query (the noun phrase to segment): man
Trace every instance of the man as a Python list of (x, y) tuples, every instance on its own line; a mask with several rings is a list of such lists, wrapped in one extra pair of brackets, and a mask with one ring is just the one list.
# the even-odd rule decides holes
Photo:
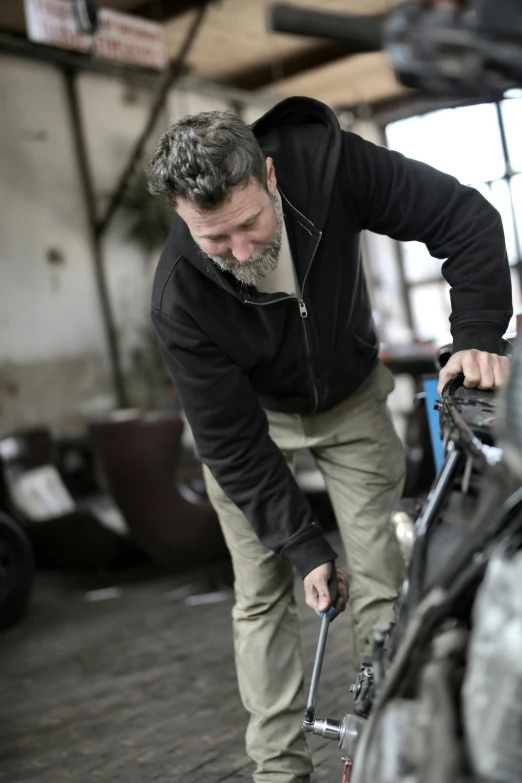
[[(186, 118), (164, 132), (151, 161), (151, 191), (165, 195), (177, 214), (154, 280), (152, 315), (162, 348), (203, 460), (208, 495), (217, 512), (232, 557), (235, 574), (234, 640), (240, 694), (250, 717), (246, 738), (247, 750), (256, 763), (256, 783), (310, 781), (311, 765), (300, 729), (305, 703), (298, 622), (293, 591), (295, 567), (304, 580), (307, 604), (318, 612), (330, 607), (328, 583), (336, 556), (292, 475), (290, 462), (297, 449), (310, 448), (324, 476), (347, 554), (358, 658), (367, 653), (374, 623), (391, 620), (402, 577), (399, 554), (386, 518), (403, 485), (404, 457), (385, 403), (394, 383), (390, 372), (377, 360), (378, 343), (360, 257), (360, 232), (365, 228), (399, 239), (425, 242), (433, 256), (444, 259), (443, 271), (452, 288), (454, 354), (441, 374), (440, 383), (463, 370), (468, 385), (490, 388), (502, 385), (507, 361), (497, 354), (511, 314), (511, 283), (500, 216), (476, 190), (461, 186), (454, 178), (342, 131), (333, 112), (313, 99), (291, 98), (274, 107), (250, 129), (234, 113), (217, 111)], [(345, 607), (348, 592), (346, 576), (338, 570), (339, 612)]]

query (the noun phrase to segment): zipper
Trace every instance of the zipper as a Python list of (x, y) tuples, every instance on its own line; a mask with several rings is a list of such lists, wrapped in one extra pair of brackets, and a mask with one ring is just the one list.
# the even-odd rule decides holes
[(303, 330), (307, 361), (307, 366), (311, 382), (314, 402), (313, 413), (317, 412), (319, 404), (319, 400), (317, 387), (315, 381), (312, 363), (311, 351), (305, 320), (308, 316), (308, 312), (303, 297), (302, 289), (300, 289), (296, 278), (297, 299), (303, 328)]
[(319, 396), (313, 370), (311, 351), (305, 320), (308, 316), (308, 312), (304, 300), (304, 287), (320, 241), (323, 232), (319, 232), (316, 244), (308, 267), (303, 280), (302, 288), (300, 288), (296, 276), (296, 290), (299, 309), (302, 322), (305, 345), (307, 357), (307, 361), (314, 399), (314, 405), (313, 412), (316, 413), (319, 407)]
[(303, 294), (305, 286), (311, 266), (315, 257), (323, 232), (319, 231), (316, 244), (308, 267), (303, 280), (302, 290)]
[(308, 311), (304, 299), (304, 289), (309, 272), (317, 251), (322, 235), (322, 231), (319, 231), (316, 243), (307, 269), (304, 277), (301, 289), (298, 283), (297, 276), (294, 274), (296, 285), (296, 297), (289, 296), (281, 297), (270, 302), (255, 302), (249, 299), (243, 299), (244, 303), (260, 306), (265, 306), (289, 299), (296, 298), (299, 308), (303, 329), (307, 360), (307, 365), (311, 382), (314, 402), (313, 413), (317, 413), (319, 406), (319, 396), (317, 387), (314, 376), (311, 352), (309, 340), (305, 322), (308, 316)]
[(304, 320), (305, 316), (302, 316), (303, 331), (304, 335), (305, 345), (307, 357), (307, 363), (313, 392), (314, 402), (313, 413), (317, 412), (319, 405), (319, 400), (317, 387), (315, 381), (312, 364), (310, 347), (306, 327)]

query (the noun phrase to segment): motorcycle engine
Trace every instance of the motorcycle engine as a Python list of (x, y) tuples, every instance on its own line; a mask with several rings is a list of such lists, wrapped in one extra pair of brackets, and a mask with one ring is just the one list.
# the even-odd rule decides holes
[(519, 783), (522, 779), (522, 551), (510, 557), (498, 551), (491, 559), (482, 585), (478, 592), (474, 608), (474, 622), (468, 652), (468, 660), (462, 694), (464, 725), (471, 765), (476, 773), (495, 783)]

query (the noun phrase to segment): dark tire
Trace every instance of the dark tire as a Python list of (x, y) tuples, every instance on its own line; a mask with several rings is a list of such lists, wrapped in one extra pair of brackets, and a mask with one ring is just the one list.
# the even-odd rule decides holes
[(5, 514), (0, 512), (0, 630), (5, 630), (16, 624), (22, 617), (27, 606), (31, 591), (34, 571), (34, 561), (31, 547), (23, 529)]

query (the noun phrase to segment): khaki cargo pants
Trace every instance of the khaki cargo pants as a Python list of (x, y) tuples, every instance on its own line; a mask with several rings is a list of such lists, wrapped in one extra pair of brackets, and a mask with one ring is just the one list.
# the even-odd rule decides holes
[[(398, 595), (403, 573), (399, 551), (387, 519), (391, 506), (401, 495), (405, 469), (403, 447), (393, 427), (386, 400), (394, 385), (393, 376), (384, 365), (378, 364), (360, 388), (344, 402), (328, 412), (310, 416), (267, 412), (271, 437), (289, 459), (300, 449), (310, 449), (324, 477), (345, 549), (350, 573), (350, 602), (354, 618), (358, 661), (368, 652), (372, 628), (378, 620), (394, 620), (393, 604)], [(259, 541), (247, 519), (225, 495), (206, 468), (205, 477), (209, 497), (217, 513), (232, 558), (235, 577), (235, 602), (233, 620), (236, 666), (240, 695), (250, 718), (246, 736), (246, 750), (257, 766), (254, 776), (255, 783), (308, 783), (312, 767), (301, 728), (306, 699), (301, 653), (300, 630), (294, 594), (294, 570), (290, 563), (279, 559)]]

